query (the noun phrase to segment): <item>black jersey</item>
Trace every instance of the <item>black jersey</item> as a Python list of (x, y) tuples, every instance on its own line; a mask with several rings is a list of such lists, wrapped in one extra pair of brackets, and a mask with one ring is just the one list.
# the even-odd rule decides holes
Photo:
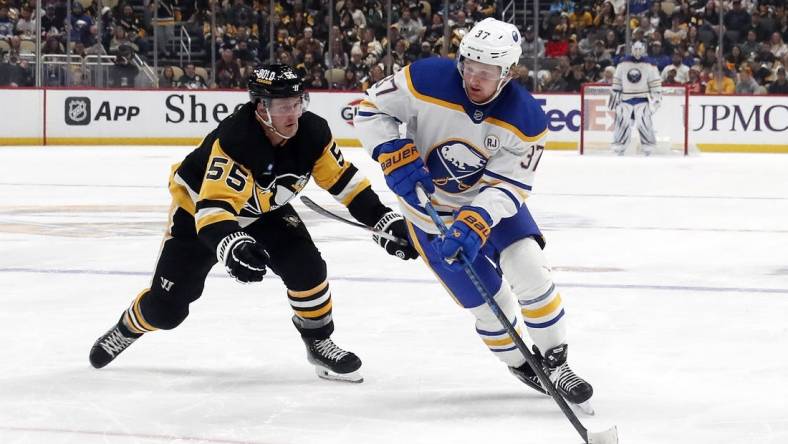
[(314, 113), (306, 112), (299, 118), (298, 132), (282, 146), (273, 147), (255, 116), (255, 105), (249, 102), (226, 118), (181, 163), (174, 165), (169, 187), (176, 206), (183, 210), (174, 215), (171, 231), (174, 235), (195, 233), (214, 249), (223, 237), (251, 224), (267, 213), (285, 205), (305, 187), (311, 177), (348, 208), (352, 216), (366, 225), (372, 226), (389, 210), (371, 189), (370, 182), (349, 161), (345, 160), (335, 143), (327, 122)]

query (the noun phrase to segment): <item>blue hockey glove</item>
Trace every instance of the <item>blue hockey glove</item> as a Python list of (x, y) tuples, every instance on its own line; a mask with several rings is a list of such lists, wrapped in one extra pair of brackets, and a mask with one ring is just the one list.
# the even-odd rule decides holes
[(478, 207), (465, 206), (460, 208), (454, 222), (449, 228), (448, 234), (443, 238), (437, 238), (433, 241), (433, 245), (444, 260), (443, 266), (453, 271), (462, 271), (462, 265), (458, 259), (459, 252), (463, 251), (469, 262), (472, 264), (490, 234), (492, 220), (486, 210)]
[(386, 182), (390, 189), (412, 206), (418, 207), (419, 203), (415, 192), (416, 184), (420, 182), (428, 193), (433, 193), (435, 188), (430, 175), (412, 140), (408, 139), (396, 139), (377, 146), (373, 152), (373, 159), (379, 162), (384, 173)]

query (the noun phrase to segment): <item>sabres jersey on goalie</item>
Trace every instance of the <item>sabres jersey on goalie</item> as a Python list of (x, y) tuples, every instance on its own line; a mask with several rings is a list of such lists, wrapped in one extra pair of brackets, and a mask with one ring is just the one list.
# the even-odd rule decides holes
[(307, 185), (312, 176), (318, 185), (332, 194), (336, 200), (345, 205), (356, 219), (372, 227), (387, 211), (371, 188), (370, 183), (338, 150), (326, 121), (314, 113), (306, 112), (299, 118), (299, 132), (282, 146), (272, 146), (255, 117), (255, 104), (247, 103), (223, 121), (181, 163), (174, 165), (169, 186), (175, 205), (170, 228), (172, 236), (197, 236), (213, 248), (227, 235), (249, 225), (269, 212), (286, 205)]
[[(451, 223), (454, 212), (465, 204), (484, 208), (496, 224), (501, 220), (515, 215), (523, 205), (533, 186), (534, 174), (542, 154), (547, 132), (547, 119), (539, 103), (521, 86), (511, 82), (504, 87), (497, 99), (486, 105), (476, 105), (468, 99), (454, 60), (430, 58), (415, 62), (371, 87), (360, 104), (354, 123), (363, 144), (371, 154), (379, 144), (400, 138), (400, 124), (406, 123), (405, 138), (412, 139), (431, 175), (436, 188), (432, 198), (435, 207), (447, 223)], [(437, 233), (435, 226), (421, 208), (413, 207), (400, 198), (403, 215), (426, 233)]]

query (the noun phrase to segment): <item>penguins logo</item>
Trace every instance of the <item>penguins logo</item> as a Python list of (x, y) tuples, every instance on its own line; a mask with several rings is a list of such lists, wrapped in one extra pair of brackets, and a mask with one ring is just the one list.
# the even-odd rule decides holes
[(632, 83), (637, 83), (641, 80), (642, 76), (640, 70), (633, 68), (634, 69), (630, 69), (627, 73), (627, 79)]
[(458, 193), (466, 191), (477, 183), (480, 179), (488, 159), (476, 148), (466, 142), (455, 140), (449, 140), (434, 147), (427, 156), (427, 166), (433, 176), (433, 180), (436, 186), (449, 193)]

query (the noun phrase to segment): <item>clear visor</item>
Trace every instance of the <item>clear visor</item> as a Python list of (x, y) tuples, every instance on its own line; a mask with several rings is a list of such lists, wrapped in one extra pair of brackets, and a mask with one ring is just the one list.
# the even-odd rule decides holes
[(278, 98), (268, 99), (264, 101), (265, 108), (270, 116), (288, 116), (293, 115), (300, 116), (307, 110), (309, 103), (309, 95), (305, 92), (302, 96), (283, 98)]
[(483, 81), (492, 80), (497, 81), (501, 79), (501, 67), (473, 61), (469, 61), (463, 58), (459, 63), (460, 71), (465, 79), (473, 78), (483, 80)]

